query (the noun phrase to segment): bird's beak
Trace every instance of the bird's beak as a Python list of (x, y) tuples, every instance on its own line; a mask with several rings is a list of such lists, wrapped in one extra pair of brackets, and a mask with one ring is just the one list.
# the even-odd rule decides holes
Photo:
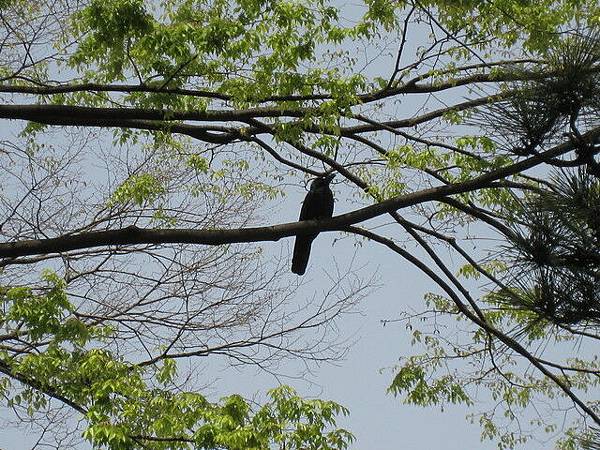
[(324, 177), (323, 178), (323, 179), (327, 184), (330, 183), (335, 176), (337, 174), (334, 172), (329, 174)]

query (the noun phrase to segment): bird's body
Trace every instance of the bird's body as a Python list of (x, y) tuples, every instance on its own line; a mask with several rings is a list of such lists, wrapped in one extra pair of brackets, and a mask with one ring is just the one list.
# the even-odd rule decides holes
[[(334, 200), (332, 192), (329, 185), (335, 174), (331, 174), (324, 177), (320, 177), (312, 181), (310, 189), (305, 198), (301, 209), (299, 221), (332, 218), (334, 206)], [(312, 241), (317, 237), (318, 233), (310, 233), (312, 234), (297, 235), (294, 247), (292, 263), (292, 272), (298, 275), (304, 275), (310, 254)]]

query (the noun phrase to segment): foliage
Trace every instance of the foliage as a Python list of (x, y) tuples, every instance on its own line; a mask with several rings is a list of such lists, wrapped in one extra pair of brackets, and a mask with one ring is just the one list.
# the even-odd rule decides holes
[(507, 253), (513, 255), (506, 283), (512, 288), (498, 292), (498, 301), (508, 302), (558, 324), (573, 325), (583, 322), (591, 326), (598, 323), (597, 298), (597, 279), (600, 261), (598, 257), (600, 230), (598, 205), (600, 205), (599, 184), (596, 178), (581, 172), (577, 174), (562, 173), (555, 175), (554, 181), (557, 191), (531, 196), (523, 202), (515, 217), (517, 224), (525, 224), (524, 232), (519, 225)]
[(90, 327), (76, 318), (73, 305), (67, 300), (64, 281), (54, 273), (48, 272), (44, 276), (47, 286), (43, 293), (34, 294), (29, 288), (6, 288), (2, 297), (3, 311), (0, 321), (8, 332), (28, 336), (33, 345), (44, 343), (43, 351), (15, 357), (3, 351), (0, 362), (3, 372), (22, 384), (4, 386), (3, 390), (10, 406), (27, 408), (28, 413), (48, 407), (48, 398), (58, 399), (77, 406), (89, 424), (83, 436), (95, 445), (118, 449), (145, 448), (187, 448), (191, 443), (201, 448), (222, 448), (233, 449), (268, 448), (273, 444), (292, 449), (310, 448), (345, 449), (352, 440), (352, 435), (342, 429), (335, 428), (337, 414), (347, 414), (347, 410), (334, 402), (302, 399), (291, 388), (284, 386), (269, 391), (270, 400), (254, 412), (250, 404), (238, 395), (232, 395), (212, 404), (203, 395), (190, 391), (175, 392), (173, 388), (177, 370), (173, 359), (162, 360), (162, 367), (141, 367), (126, 361), (102, 348), (114, 331), (107, 327)]
[[(349, 411), (334, 402), (303, 399), (289, 387), (275, 388), (259, 406), (235, 394), (211, 402), (176, 361), (225, 355), (234, 363), (271, 367), (287, 356), (313, 362), (337, 358), (333, 323), (369, 292), (365, 273), (336, 269), (326, 276), (331, 287), (300, 305), (297, 281), (257, 241), (275, 241), (306, 230), (299, 225), (276, 225), (273, 201), (307, 178), (337, 171), (336, 201), (353, 205), (353, 211), (319, 228), (358, 235), (418, 268), (435, 286), (419, 312), (401, 317), (421, 354), (403, 355), (388, 391), (412, 405), (469, 407), (485, 438), (495, 440), (500, 448), (513, 448), (548, 434), (557, 435), (557, 448), (589, 447), (587, 422), (600, 426), (599, 407), (589, 396), (598, 386), (600, 370), (594, 350), (580, 357), (555, 356), (550, 350), (575, 342), (592, 348), (598, 339), (598, 288), (600, 93), (600, 7), (596, 0), (424, 0), (416, 1), (368, 0), (349, 10), (326, 0), (173, 0), (149, 3), (140, 0), (0, 1), (0, 118), (25, 121), (19, 136), (2, 133), (1, 215), (0, 362), (0, 389), (9, 406), (42, 424), (63, 406), (73, 414), (54, 421), (85, 420), (84, 438), (99, 448), (216, 448), (347, 449), (353, 436), (336, 425), (336, 417)], [(557, 411), (577, 411), (564, 419)]]

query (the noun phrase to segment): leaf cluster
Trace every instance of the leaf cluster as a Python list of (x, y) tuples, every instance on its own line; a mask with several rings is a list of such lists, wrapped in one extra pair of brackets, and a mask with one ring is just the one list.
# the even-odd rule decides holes
[(504, 250), (510, 257), (509, 269), (506, 279), (508, 287), (497, 292), (498, 300), (536, 313), (540, 317), (557, 324), (585, 324), (597, 326), (600, 322), (600, 222), (600, 182), (581, 168), (577, 171), (557, 171), (552, 179), (555, 190), (530, 195), (522, 201), (516, 213), (513, 228), (515, 232)]
[[(580, 127), (588, 129), (598, 125), (600, 114), (600, 33), (593, 28), (584, 33), (567, 36), (548, 52), (546, 60), (545, 74), (540, 73), (539, 78), (523, 83), (509, 85), (508, 89), (512, 94), (507, 100), (496, 102), (483, 108), (472, 122), (482, 126), (498, 139), (500, 147), (513, 154), (528, 155), (535, 153), (546, 144), (557, 143), (562, 136), (561, 132), (569, 132), (575, 146)], [(522, 69), (514, 69), (518, 72)]]
[[(341, 450), (346, 448), (354, 437), (345, 430), (336, 427), (336, 416), (349, 413), (345, 408), (332, 401), (301, 399), (292, 388), (282, 386), (269, 392), (269, 400), (254, 412), (250, 403), (237, 394), (225, 397), (218, 402), (210, 402), (200, 393), (173, 388), (178, 370), (173, 360), (142, 367), (129, 362), (103, 347), (111, 331), (84, 324), (74, 316), (75, 311), (66, 294), (64, 281), (55, 274), (47, 271), (44, 276), (49, 287), (42, 293), (34, 293), (28, 288), (12, 288), (3, 290), (2, 303), (5, 308), (0, 320), (7, 333), (27, 334), (36, 352), (10, 355), (0, 351), (0, 367), (4, 373), (21, 382), (21, 388), (2, 382), (2, 388), (9, 407), (25, 406), (30, 416), (49, 407), (49, 398), (57, 398), (80, 410), (88, 425), (82, 436), (95, 446), (116, 449), (150, 448), (161, 449), (197, 448), (238, 450), (270, 448), (274, 445), (288, 449), (312, 449)], [(8, 395), (12, 389), (19, 392)]]

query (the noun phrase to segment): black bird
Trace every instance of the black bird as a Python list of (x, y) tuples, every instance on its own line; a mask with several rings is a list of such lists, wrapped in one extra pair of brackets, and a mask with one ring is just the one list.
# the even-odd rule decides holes
[[(305, 198), (301, 210), (299, 220), (302, 221), (307, 220), (331, 218), (333, 214), (334, 204), (333, 194), (329, 186), (330, 183), (336, 174), (334, 173), (322, 177), (316, 178), (311, 184), (310, 189)], [(297, 235), (296, 237), (293, 254), (292, 265), (292, 272), (298, 275), (304, 275), (307, 266), (311, 248), (312, 241), (317, 237), (318, 233), (311, 233), (313, 234)]]

